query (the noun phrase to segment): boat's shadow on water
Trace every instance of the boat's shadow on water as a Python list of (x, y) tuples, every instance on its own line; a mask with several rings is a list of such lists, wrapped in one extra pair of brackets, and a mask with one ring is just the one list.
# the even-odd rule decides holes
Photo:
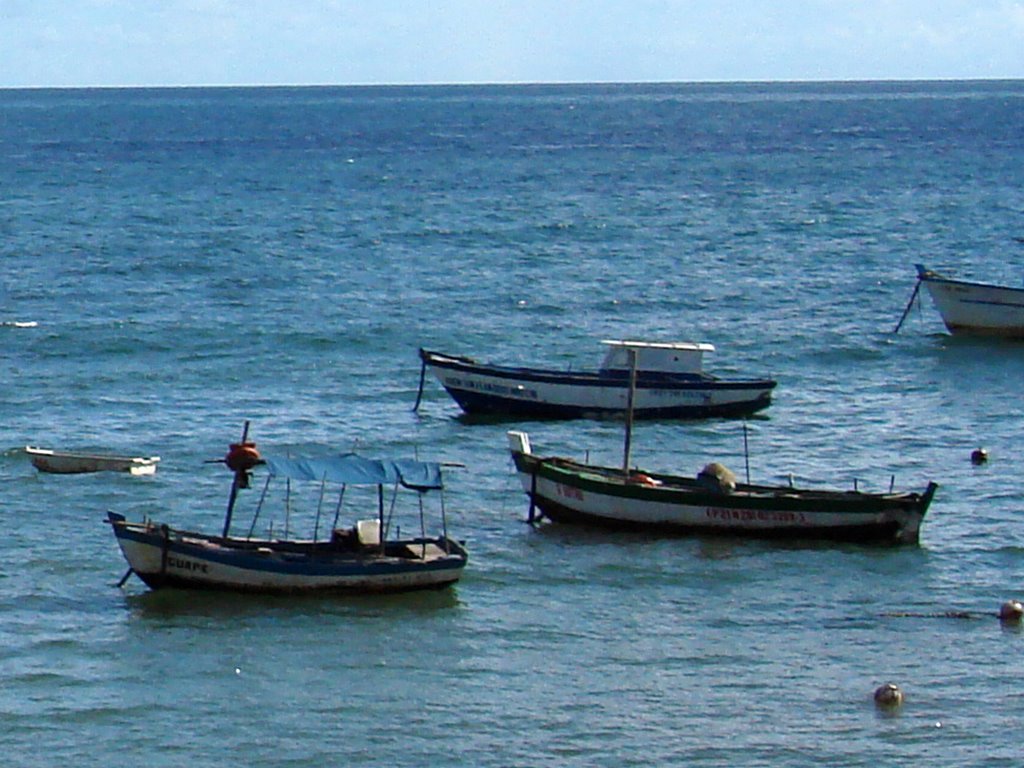
[(852, 554), (881, 555), (891, 552), (909, 552), (921, 550), (918, 546), (889, 543), (844, 541), (820, 537), (756, 537), (748, 533), (720, 534), (705, 532), (686, 532), (670, 530), (637, 530), (613, 527), (586, 527), (543, 519), (530, 525), (537, 536), (554, 544), (578, 547), (590, 544), (595, 546), (618, 545), (627, 547), (657, 543), (685, 546), (696, 556), (712, 560), (759, 554), (767, 551), (790, 552), (844, 552)]
[(166, 620), (180, 617), (228, 619), (273, 615), (279, 617), (313, 615), (370, 615), (414, 613), (455, 608), (460, 603), (456, 586), (439, 589), (428, 589), (409, 592), (374, 594), (299, 594), (279, 595), (241, 594), (230, 592), (170, 589), (125, 595), (126, 606), (133, 615), (144, 620)]
[[(571, 418), (559, 417), (545, 417), (533, 415), (529, 417), (501, 414), (468, 414), (460, 412), (451, 416), (452, 420), (463, 425), (499, 425), (528, 427), (533, 423), (544, 424), (582, 422), (617, 423), (625, 425), (625, 415), (593, 414)], [(769, 413), (760, 412), (738, 417), (717, 416), (686, 418), (673, 418), (663, 417), (638, 419), (641, 424), (705, 424), (719, 422), (739, 423), (744, 421), (765, 422), (772, 420)]]
[(984, 357), (1000, 358), (1004, 354), (1011, 353), (1019, 358), (1024, 352), (1024, 338), (992, 336), (953, 335), (943, 332), (927, 333), (928, 340), (935, 346), (922, 348), (923, 352), (935, 352), (953, 354), (960, 354), (972, 352)]

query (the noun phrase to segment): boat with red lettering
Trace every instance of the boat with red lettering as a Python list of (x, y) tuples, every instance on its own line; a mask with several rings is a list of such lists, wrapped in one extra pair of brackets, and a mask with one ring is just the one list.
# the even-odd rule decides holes
[[(122, 586), (133, 573), (154, 590), (169, 587), (267, 593), (341, 593), (390, 592), (444, 588), (458, 581), (469, 558), (464, 544), (449, 537), (443, 499), (440, 503), (441, 534), (428, 536), (424, 516), (424, 495), (443, 493), (442, 464), (434, 462), (371, 459), (349, 453), (295, 457), (264, 457), (246, 437), (247, 429), (241, 442), (233, 445), (222, 461), (235, 473), (221, 535), (185, 530), (148, 520), (128, 522), (124, 515), (108, 512), (108, 521), (130, 568), (121, 581)], [(246, 533), (232, 534), (232, 521), (239, 495), (261, 473), (266, 477)], [(362, 489), (376, 507), (375, 517), (356, 520), (352, 527), (339, 527), (344, 502)], [(419, 518), (412, 528), (417, 534), (402, 537), (394, 512), (398, 498), (413, 495), (418, 500)], [(311, 538), (295, 538), (292, 515), (304, 497), (315, 510)], [(274, 500), (281, 502), (279, 518), (270, 520), (266, 508)], [(340, 487), (336, 499), (327, 501), (327, 484)], [(262, 514), (266, 533), (254, 533)], [(276, 495), (270, 488), (282, 484), (283, 490)]]
[(609, 349), (597, 371), (564, 371), (483, 363), (467, 357), (453, 356), (420, 349), (421, 375), (415, 410), (421, 402), (425, 372), (429, 369), (459, 406), (468, 414), (540, 418), (623, 417), (630, 383), (629, 358), (636, 356), (634, 418), (697, 418), (747, 416), (770, 406), (775, 380), (721, 378), (703, 371), (703, 356), (716, 348), (710, 343), (604, 340)]
[(769, 538), (805, 538), (888, 544), (916, 544), (919, 540), (920, 527), (938, 486), (930, 482), (922, 493), (908, 492), (871, 493), (858, 491), (803, 489), (786, 486), (768, 486), (736, 482), (734, 474), (720, 464), (709, 464), (695, 477), (684, 477), (621, 467), (596, 466), (561, 457), (534, 455), (527, 433), (511, 430), (508, 435), (512, 457), (523, 488), (530, 500), (530, 522), (546, 517), (551, 521), (632, 530), (651, 530), (669, 533), (704, 533)]

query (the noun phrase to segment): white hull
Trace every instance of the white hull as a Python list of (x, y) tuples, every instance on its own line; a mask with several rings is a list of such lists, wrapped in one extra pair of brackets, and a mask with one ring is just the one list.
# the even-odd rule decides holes
[(948, 330), (954, 334), (965, 334), (995, 336), (1010, 338), (1024, 338), (1024, 289), (1014, 288), (947, 279), (925, 270), (920, 275), (921, 282), (928, 291)]
[(930, 482), (924, 493), (875, 493), (741, 484), (730, 478), (725, 486), (707, 476), (692, 478), (663, 474), (656, 475), (580, 463), (567, 458), (534, 456), (527, 434), (511, 430), (508, 435), (511, 452), (523, 490), (531, 500), (530, 521), (536, 519), (536, 510), (553, 521), (632, 530), (647, 529), (680, 533), (695, 532), (781, 538), (823, 538), (835, 540), (897, 544), (916, 543), (919, 539), (920, 527), (937, 486)]
[(209, 537), (168, 529), (152, 525), (126, 523), (121, 519), (113, 519), (119, 545), (130, 567), (144, 582), (153, 587), (171, 587), (271, 593), (318, 592), (391, 592), (441, 587), (458, 581), (466, 563), (464, 549), (447, 553), (434, 541), (409, 543), (406, 547), (418, 557), (387, 556), (371, 551), (360, 554), (333, 554), (321, 546), (318, 554), (310, 556), (292, 548), (273, 549), (274, 542), (262, 547), (243, 548), (220, 545)]
[[(420, 349), (425, 372), (427, 368), (466, 413), (545, 418), (623, 417), (630, 406), (630, 372), (615, 363), (614, 355), (597, 371), (565, 371), (478, 363), (469, 358), (455, 357)], [(750, 415), (769, 406), (776, 382), (769, 379), (725, 379), (705, 374), (699, 368), (699, 357), (709, 345), (605, 342), (637, 347), (648, 355), (651, 368), (637, 369), (633, 401), (633, 415), (637, 418), (700, 418)], [(659, 361), (656, 356), (668, 357), (671, 352), (672, 360)], [(612, 346), (612, 353), (621, 351), (618, 346)]]
[[(813, 528), (825, 535), (831, 529), (860, 528), (885, 523), (891, 515), (878, 513), (836, 513), (825, 507), (800, 511), (780, 510), (757, 510), (729, 505), (729, 496), (722, 496), (721, 501), (712, 506), (704, 504), (690, 505), (674, 500), (668, 503), (634, 498), (627, 499), (591, 492), (557, 483), (537, 476), (535, 496), (553, 500), (560, 506), (581, 517), (601, 519), (617, 525), (632, 524), (639, 528), (673, 528), (728, 532), (740, 527), (755, 534), (759, 532), (778, 532), (787, 528), (804, 533)], [(921, 517), (909, 514), (899, 520), (907, 540), (918, 540)], [(518, 472), (524, 492), (530, 494), (535, 479), (529, 472)]]
[(125, 472), (134, 475), (151, 475), (155, 473), (160, 457), (129, 457), (67, 452), (59, 452), (47, 449), (26, 447), (26, 453), (38, 471), (59, 474), (78, 474), (108, 471)]
[[(507, 379), (479, 374), (461, 374), (454, 376), (436, 368), (430, 370), (446, 389), (491, 395), (497, 394), (526, 403), (541, 403), (557, 408), (599, 412), (606, 411), (625, 411), (628, 404), (629, 389), (627, 381), (618, 387), (599, 386), (573, 383), (567, 384), (532, 382), (511, 385)], [(634, 403), (635, 411), (712, 408), (749, 403), (753, 399), (767, 397), (771, 392), (770, 387), (752, 391), (714, 389), (710, 387), (690, 390), (655, 388), (636, 389)]]

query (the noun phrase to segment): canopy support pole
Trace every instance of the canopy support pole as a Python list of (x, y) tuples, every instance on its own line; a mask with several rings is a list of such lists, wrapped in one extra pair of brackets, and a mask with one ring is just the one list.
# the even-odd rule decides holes
[(746, 483), (750, 486), (750, 469), (749, 456), (748, 433), (747, 423), (744, 420), (743, 427), (744, 457), (745, 459)]
[(384, 543), (385, 539), (384, 532), (384, 487), (382, 483), (378, 485), (378, 507), (379, 541), (381, 554), (384, 554), (385, 550)]

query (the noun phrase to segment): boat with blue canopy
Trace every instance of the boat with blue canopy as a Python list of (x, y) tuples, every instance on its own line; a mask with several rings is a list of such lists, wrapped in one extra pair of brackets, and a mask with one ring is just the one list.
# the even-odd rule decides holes
[[(301, 457), (262, 456), (253, 442), (247, 440), (248, 423), (241, 442), (233, 445), (222, 460), (234, 475), (221, 535), (180, 529), (148, 520), (129, 522), (124, 515), (108, 511), (108, 521), (130, 568), (119, 584), (123, 585), (133, 573), (153, 590), (170, 587), (268, 593), (338, 592), (342, 593), (389, 592), (444, 588), (458, 581), (469, 558), (464, 543), (448, 537), (441, 463), (406, 459), (372, 459), (352, 453)], [(263, 485), (245, 534), (231, 531), (240, 492), (250, 488), (255, 477), (263, 475)], [(376, 504), (375, 515), (340, 526), (346, 495), (369, 488)], [(416, 533), (403, 537), (396, 513), (399, 498), (411, 496), (419, 503)], [(303, 499), (315, 507), (311, 538), (294, 537), (292, 511)], [(424, 501), (428, 493), (439, 498), (441, 533), (427, 534)], [(271, 486), (283, 486), (282, 518), (269, 520), (266, 509), (276, 497)], [(337, 497), (328, 493), (328, 486), (338, 487)], [(256, 535), (257, 525), (266, 525), (266, 532)]]

